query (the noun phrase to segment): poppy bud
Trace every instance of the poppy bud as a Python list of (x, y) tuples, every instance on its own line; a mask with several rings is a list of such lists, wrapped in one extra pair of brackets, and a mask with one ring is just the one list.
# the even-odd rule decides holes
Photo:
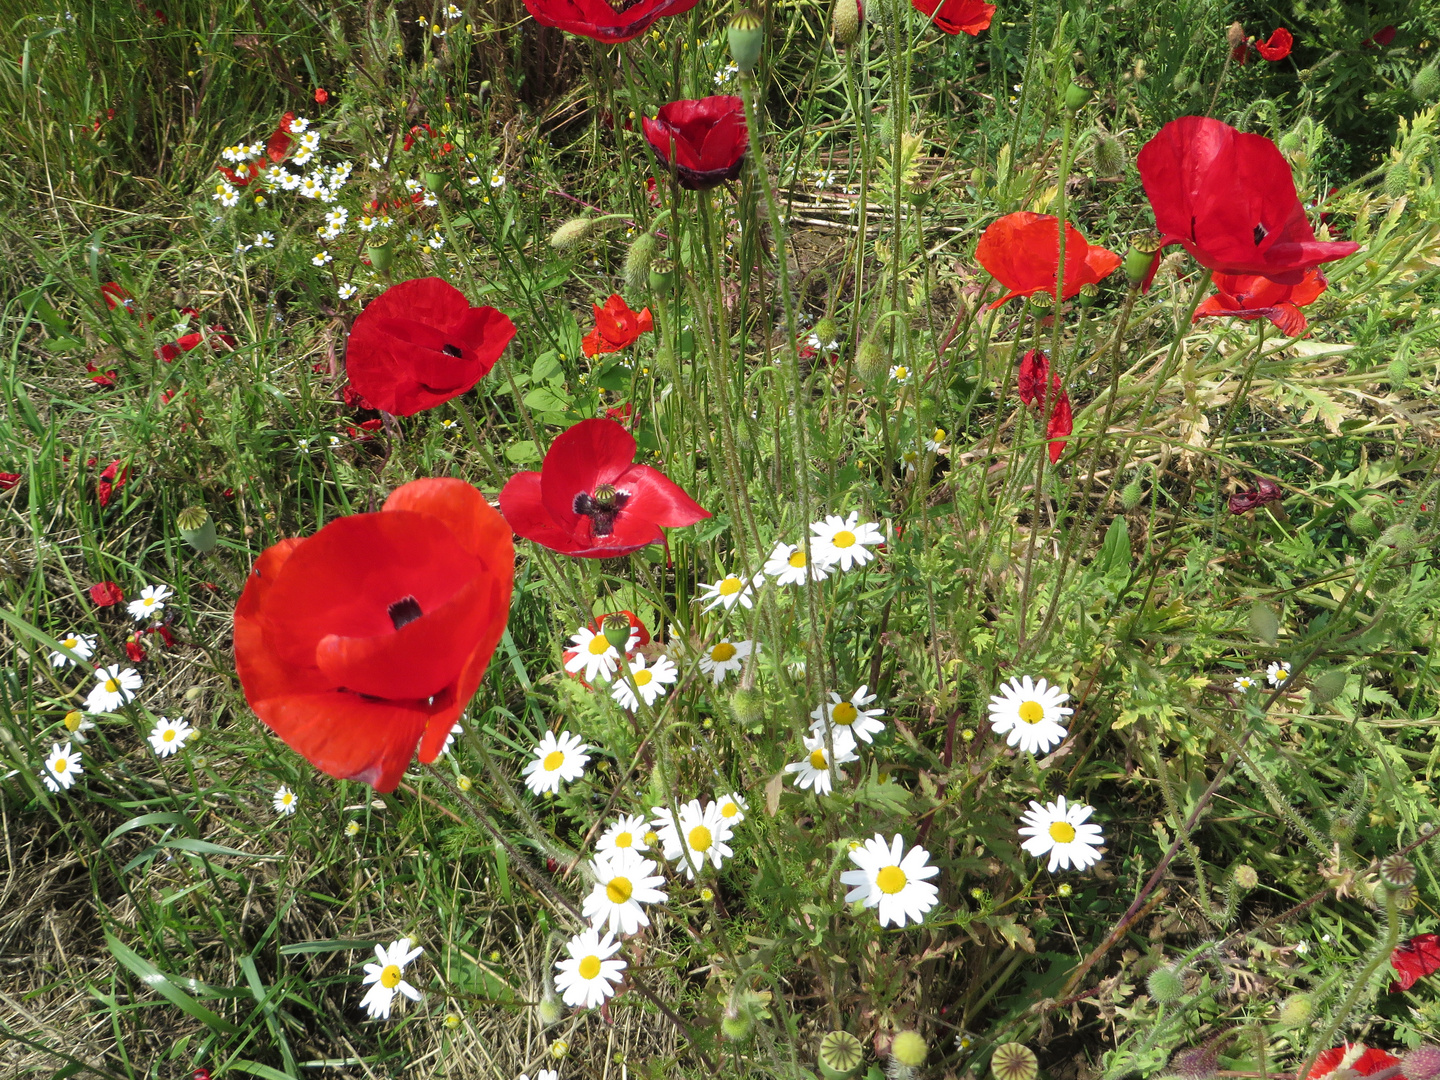
[(1153, 970), (1147, 978), (1147, 989), (1152, 1000), (1160, 1004), (1172, 1004), (1180, 1000), (1184, 995), (1183, 979), (1172, 967), (1162, 966)]
[(1121, 490), (1120, 499), (1122, 507), (1127, 513), (1135, 510), (1143, 500), (1145, 494), (1143, 485), (1138, 474)]
[(1440, 64), (1433, 63), (1420, 69), (1412, 78), (1410, 85), (1410, 91), (1417, 100), (1423, 103), (1428, 103), (1440, 95)]
[(1128, 281), (1132, 285), (1140, 285), (1149, 275), (1159, 248), (1159, 237), (1152, 232), (1133, 238), (1122, 265)]
[(1268, 645), (1272, 644), (1276, 641), (1280, 626), (1279, 616), (1274, 607), (1257, 599), (1252, 605), (1248, 614), (1248, 621), (1251, 631), (1263, 642)]
[(551, 1026), (563, 1018), (564, 1009), (560, 1000), (552, 994), (543, 997), (536, 1005), (536, 1015), (543, 1026)]
[(1300, 1028), (1308, 1025), (1313, 1015), (1314, 1009), (1313, 999), (1309, 995), (1301, 993), (1291, 995), (1282, 1002), (1279, 1012), (1279, 1020), (1282, 1026), (1289, 1028)]
[(828, 1033), (821, 1039), (817, 1060), (820, 1073), (827, 1080), (848, 1080), (858, 1074), (863, 1058), (863, 1048), (859, 1039), (848, 1031), (836, 1030)]
[(731, 701), (731, 708), (737, 722), (747, 728), (758, 725), (763, 721), (765, 713), (765, 704), (763, 694), (755, 688), (741, 686), (734, 694)]
[(1233, 50), (1241, 49), (1245, 46), (1247, 41), (1243, 26), (1241, 22), (1235, 20), (1227, 29), (1227, 44)]
[(549, 242), (553, 248), (562, 250), (574, 247), (590, 235), (593, 225), (593, 219), (582, 217), (577, 217), (567, 221), (554, 231)]
[(1084, 107), (1095, 95), (1095, 85), (1092, 79), (1082, 73), (1077, 72), (1073, 77), (1065, 92), (1064, 101), (1064, 106), (1067, 111), (1073, 113)]
[(1387, 380), (1392, 388), (1397, 388), (1405, 383), (1411, 375), (1408, 357), (1401, 355), (1392, 359), (1387, 366)]
[(1114, 135), (1102, 130), (1097, 132), (1092, 149), (1092, 159), (1096, 176), (1111, 177), (1119, 175), (1124, 171), (1127, 161), (1125, 150), (1120, 140)]
[(663, 292), (672, 289), (675, 281), (674, 264), (669, 258), (659, 258), (650, 263), (648, 275), (648, 283), (652, 292)]
[(829, 316), (825, 316), (818, 320), (813, 331), (822, 349), (828, 348), (833, 344), (839, 344), (840, 329), (835, 319)]
[(845, 48), (853, 44), (858, 37), (860, 27), (863, 21), (863, 9), (860, 0), (836, 0), (832, 16), (832, 33), (836, 47)]
[(928, 1046), (920, 1033), (912, 1030), (900, 1031), (893, 1039), (890, 1050), (890, 1056), (900, 1064), (912, 1068), (920, 1066), (925, 1060), (928, 1054)]
[(367, 246), (366, 253), (372, 267), (383, 274), (388, 273), (393, 262), (394, 252), (394, 245), (388, 242), (381, 245), (373, 245)]
[(660, 241), (649, 231), (640, 233), (632, 243), (627, 253), (623, 268), (623, 276), (629, 289), (638, 290), (648, 283), (649, 269), (658, 252)]
[[(632, 627), (628, 618), (622, 614), (611, 614), (606, 616), (602, 625), (603, 636), (609, 645), (620, 652), (624, 652), (632, 633)], [(597, 488), (594, 498), (599, 501), (600, 492)]]
[(1386, 195), (1394, 199), (1398, 199), (1408, 195), (1411, 179), (1409, 165), (1403, 161), (1397, 161), (1388, 168), (1385, 174), (1383, 186)]
[(176, 523), (182, 539), (199, 553), (209, 552), (216, 546), (217, 540), (215, 523), (204, 507), (193, 506), (182, 510), (177, 516)]
[(1356, 536), (1372, 539), (1378, 535), (1379, 530), (1372, 516), (1362, 508), (1357, 508), (1346, 519), (1347, 528)]
[(887, 379), (889, 374), (889, 357), (878, 335), (872, 335), (858, 349), (856, 357), (856, 373), (863, 382), (869, 385), (879, 385)]
[(764, 40), (763, 21), (756, 13), (748, 9), (742, 9), (731, 20), (728, 30), (729, 47), (732, 58), (741, 72), (747, 74), (752, 71), (759, 58)]
[(1391, 526), (1382, 533), (1376, 542), (1379, 545), (1394, 549), (1401, 552), (1408, 552), (1419, 546), (1420, 540), (1419, 536), (1415, 529), (1408, 525), (1402, 523)]

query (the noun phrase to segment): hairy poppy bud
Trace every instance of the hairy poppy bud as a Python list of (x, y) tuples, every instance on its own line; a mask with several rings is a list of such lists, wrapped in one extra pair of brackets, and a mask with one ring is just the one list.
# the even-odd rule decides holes
[(551, 1026), (563, 1018), (565, 1010), (560, 1000), (552, 995), (546, 995), (536, 1004), (536, 1015), (543, 1026)]
[(856, 357), (856, 373), (863, 382), (870, 385), (877, 385), (884, 382), (889, 373), (889, 358), (883, 345), (877, 335), (872, 335), (858, 349)]
[(1383, 187), (1386, 195), (1395, 199), (1401, 198), (1409, 193), (1411, 177), (1409, 165), (1403, 161), (1397, 161), (1387, 169), (1384, 178)]
[(367, 246), (366, 254), (372, 268), (383, 274), (389, 273), (392, 265), (394, 254), (394, 245), (388, 242), (384, 244)]
[(1128, 513), (1136, 509), (1143, 500), (1145, 493), (1140, 477), (1138, 475), (1125, 485), (1120, 494), (1122, 508)]
[(1419, 535), (1413, 527), (1402, 523), (1398, 523), (1389, 527), (1381, 535), (1375, 543), (1402, 552), (1408, 552), (1419, 546), (1420, 540)]
[(1122, 142), (1114, 135), (1105, 131), (1098, 131), (1092, 149), (1092, 159), (1096, 176), (1113, 177), (1122, 173), (1126, 165), (1126, 154)]
[(919, 1032), (907, 1030), (898, 1033), (894, 1038), (890, 1050), (890, 1055), (900, 1064), (914, 1068), (922, 1065), (928, 1054), (928, 1046)]
[(854, 43), (858, 36), (863, 19), (863, 10), (861, 0), (835, 0), (832, 18), (832, 33), (836, 47), (845, 48)]
[(1153, 970), (1147, 978), (1147, 989), (1151, 998), (1159, 1004), (1172, 1004), (1180, 1000), (1184, 995), (1183, 979), (1172, 967), (1162, 966)]
[(1238, 21), (1234, 21), (1227, 29), (1227, 44), (1233, 50), (1243, 48), (1246, 44), (1246, 37), (1242, 23)]
[(839, 340), (840, 330), (835, 319), (829, 316), (824, 316), (815, 325), (813, 331), (821, 349), (828, 349), (837, 344)]
[(1248, 615), (1248, 622), (1251, 630), (1264, 644), (1271, 645), (1276, 641), (1280, 626), (1279, 615), (1273, 606), (1258, 600), (1251, 606)]
[(1422, 103), (1428, 103), (1440, 95), (1440, 64), (1432, 63), (1418, 70), (1410, 82), (1410, 90), (1413, 96)]
[(1404, 384), (1409, 378), (1411, 373), (1408, 358), (1402, 355), (1392, 359), (1387, 366), (1387, 380), (1392, 388), (1396, 388)]
[(1282, 1002), (1279, 1012), (1280, 1023), (1286, 1028), (1300, 1028), (1308, 1025), (1313, 1015), (1314, 1009), (1314, 1003), (1310, 995), (1298, 993), (1290, 996)]
[(737, 722), (748, 728), (760, 724), (764, 718), (764, 698), (761, 692), (752, 687), (742, 687), (736, 690), (731, 700), (731, 708)]
[(217, 544), (216, 528), (213, 520), (204, 507), (192, 506), (183, 510), (177, 515), (176, 524), (182, 539), (199, 553), (210, 552)]
[(1372, 539), (1377, 536), (1379, 531), (1372, 516), (1365, 509), (1356, 509), (1346, 519), (1347, 528), (1357, 536)]
[(1128, 281), (1132, 285), (1140, 285), (1150, 273), (1160, 246), (1158, 235), (1152, 232), (1133, 238), (1122, 265)]
[(632, 243), (627, 253), (623, 269), (623, 273), (627, 286), (634, 291), (639, 289), (648, 283), (649, 269), (659, 250), (659, 241), (653, 234), (647, 231), (640, 234)]
[(828, 1033), (821, 1039), (817, 1061), (820, 1073), (827, 1080), (848, 1080), (858, 1074), (863, 1058), (863, 1046), (857, 1037), (846, 1031), (836, 1030)]
[(1286, 157), (1292, 159), (1304, 149), (1305, 143), (1304, 135), (1298, 130), (1293, 129), (1284, 133), (1277, 141), (1277, 147)]
[(732, 58), (742, 73), (750, 74), (759, 58), (764, 40), (763, 21), (756, 13), (748, 9), (742, 9), (731, 20), (728, 30), (729, 47)]
[(562, 250), (573, 247), (587, 238), (591, 234), (593, 226), (593, 219), (582, 217), (578, 217), (569, 220), (562, 224), (552, 235), (550, 241), (552, 247)]

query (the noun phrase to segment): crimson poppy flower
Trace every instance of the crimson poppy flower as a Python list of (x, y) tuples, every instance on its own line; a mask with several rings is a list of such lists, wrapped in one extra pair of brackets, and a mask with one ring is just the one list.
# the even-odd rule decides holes
[(661, 165), (674, 170), (680, 186), (688, 190), (705, 190), (739, 177), (748, 145), (748, 134), (742, 98), (731, 95), (718, 95), (695, 100), (688, 99), (671, 102), (660, 108), (654, 118), (641, 118), (644, 134)]
[(112, 388), (117, 385), (117, 371), (113, 369), (103, 370), (92, 362), (87, 361), (85, 366), (91, 381), (99, 386), (106, 388)]
[[(993, 277), (1010, 291), (988, 306), (993, 310), (1013, 298), (1043, 291), (1054, 297), (1057, 277), (1059, 236), (1058, 219), (1054, 216), (1022, 211), (1005, 215), (990, 225), (982, 236), (976, 249), (976, 258)], [(1122, 257), (1102, 247), (1090, 245), (1079, 231), (1067, 223), (1065, 237), (1064, 297), (1068, 299), (1076, 295), (1084, 285), (1097, 283), (1116, 269)]]
[(173, 648), (177, 647), (178, 643), (168, 623), (162, 623), (150, 628), (147, 632), (153, 635), (159, 634), (164, 644), (168, 648)]
[(353, 388), (378, 409), (403, 417), (428, 409), (469, 391), (494, 365), (517, 331), (509, 318), (492, 307), (472, 307), (462, 291), (435, 276), (397, 283), (371, 302), (354, 322), (346, 349), (346, 370)]
[(913, 8), (929, 17), (935, 26), (947, 34), (956, 35), (962, 32), (974, 36), (988, 28), (997, 9), (995, 5), (981, 2), (981, 0), (911, 0)]
[[(1399, 1064), (1401, 1059), (1379, 1048), (1367, 1048), (1360, 1044), (1348, 1044), (1327, 1049), (1318, 1056), (1308, 1076), (1310, 1080), (1318, 1080), (1338, 1071), (1342, 1063), (1348, 1059), (1347, 1068), (1358, 1075), (1367, 1076)], [(1403, 1074), (1395, 1074), (1391, 1080), (1405, 1080)]]
[(689, 11), (698, 0), (639, 0), (618, 10), (605, 0), (525, 0), (526, 9), (540, 24), (608, 43), (624, 42), (639, 36), (661, 17), (677, 15)]
[(1396, 35), (1396, 27), (1391, 25), (1383, 28), (1361, 42), (1361, 48), (1373, 48), (1390, 46)]
[(1017, 375), (1017, 394), (1023, 403), (1041, 413), (1049, 412), (1046, 421), (1046, 436), (1049, 441), (1048, 452), (1052, 464), (1058, 461), (1066, 445), (1067, 437), (1073, 433), (1073, 415), (1068, 395), (1062, 390), (1059, 376), (1051, 373), (1047, 355), (1042, 350), (1029, 350), (1023, 355)]
[(125, 650), (130, 661), (138, 663), (145, 661), (148, 655), (141, 642), (142, 631), (138, 631), (131, 634), (125, 641)]
[(1277, 28), (1272, 33), (1267, 41), (1255, 41), (1255, 48), (1264, 59), (1271, 62), (1279, 61), (1289, 56), (1293, 45), (1293, 35), (1286, 28)]
[(96, 489), (97, 497), (101, 507), (107, 507), (114, 494), (118, 493), (128, 483), (129, 473), (128, 468), (122, 470), (120, 459), (113, 459), (97, 480)]
[(647, 307), (639, 313), (632, 311), (622, 297), (612, 293), (603, 307), (592, 303), (596, 325), (582, 340), (582, 350), (587, 357), (620, 351), (632, 344), (643, 333), (653, 330), (653, 318)]
[(633, 418), (633, 406), (630, 402), (619, 406), (606, 408), (604, 415), (606, 418), (620, 423), (628, 428)]
[(1048, 441), (1048, 454), (1052, 464), (1058, 461), (1067, 444), (1067, 437), (1073, 433), (1073, 420), (1071, 404), (1067, 394), (1061, 391), (1050, 413), (1046, 427), (1046, 437)]
[(109, 581), (103, 581), (91, 586), (88, 591), (93, 602), (99, 607), (109, 607), (120, 603), (124, 597), (123, 591), (116, 583)]
[(325, 88), (318, 86), (314, 92), (314, 99), (317, 104), (324, 104), (328, 102), (329, 94)]
[(1389, 986), (1391, 992), (1407, 990), (1420, 979), (1440, 970), (1440, 937), (1432, 932), (1414, 936), (1403, 942), (1394, 950), (1390, 959), (1391, 966), (1399, 973), (1400, 978)]
[(1051, 375), (1047, 353), (1033, 349), (1026, 352), (1022, 358), (1017, 375), (1017, 393), (1023, 403), (1028, 406), (1039, 404), (1043, 407), (1042, 399), (1046, 393), (1046, 380), (1048, 375), (1056, 392), (1062, 388), (1058, 375)]
[(6, 491), (14, 489), (19, 483), (22, 478), (21, 474), (8, 472), (0, 472), (0, 491)]
[(421, 762), (432, 762), (476, 690), (506, 624), (513, 581), (513, 547), (509, 528), (476, 488), (456, 478), (412, 480), (392, 492), (381, 511), (338, 518), (308, 538), (288, 539), (268, 548), (257, 561), (235, 611), (235, 665), (248, 703), (265, 724), (316, 767), (333, 776), (363, 781), (381, 792), (393, 791), (418, 748)]
[(1197, 306), (1192, 322), (1204, 317), (1232, 316), (1246, 320), (1268, 319), (1290, 338), (1305, 332), (1308, 323), (1300, 308), (1314, 301), (1327, 288), (1327, 281), (1318, 266), (1308, 270), (1300, 283), (1285, 285), (1260, 275), (1233, 275), (1214, 272), (1211, 276), (1217, 292)]
[(517, 473), (507, 482), (499, 497), (501, 513), (517, 535), (574, 557), (607, 558), (627, 554), (664, 539), (661, 527), (684, 527), (711, 516), (659, 470), (633, 463), (637, 443), (620, 423), (598, 418), (578, 422), (554, 440), (539, 470)]
[(1267, 503), (1282, 500), (1283, 492), (1277, 481), (1261, 476), (1257, 481), (1256, 490), (1236, 492), (1229, 497), (1228, 502), (1229, 511), (1236, 515), (1252, 511)]
[(1281, 284), (1299, 284), (1310, 268), (1354, 253), (1360, 246), (1352, 242), (1318, 242), (1295, 191), (1290, 167), (1274, 143), (1263, 136), (1243, 133), (1220, 121), (1191, 115), (1170, 122), (1141, 149), (1136, 162), (1161, 235), (1161, 246), (1179, 242), (1202, 266), (1228, 274), (1261, 274)]

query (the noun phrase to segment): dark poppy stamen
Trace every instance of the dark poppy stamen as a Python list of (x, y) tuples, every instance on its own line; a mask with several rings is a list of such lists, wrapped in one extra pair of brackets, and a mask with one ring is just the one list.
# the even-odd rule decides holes
[(1257, 224), (1254, 228), (1253, 235), (1255, 245), (1258, 247), (1268, 234), (1262, 225)]
[(460, 348), (452, 344), (447, 343), (442, 348), (442, 353), (447, 356), (454, 358), (461, 358), (463, 354)]
[(412, 596), (406, 596), (388, 606), (388, 613), (394, 627), (398, 630), (421, 617), (423, 613), (417, 600)]
[(629, 493), (619, 491), (612, 485), (598, 485), (593, 493), (580, 492), (576, 495), (573, 502), (574, 512), (591, 518), (593, 535), (599, 537), (611, 535), (616, 517), (630, 499)]

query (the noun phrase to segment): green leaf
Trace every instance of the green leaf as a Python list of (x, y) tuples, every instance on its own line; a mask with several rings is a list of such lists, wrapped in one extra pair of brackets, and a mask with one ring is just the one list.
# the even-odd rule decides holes
[(561, 366), (558, 352), (554, 350), (548, 350), (537, 357), (532, 366), (531, 373), (532, 380), (537, 383), (545, 381), (560, 370)]
[(230, 1063), (229, 1068), (263, 1078), (267, 1080), (296, 1080), (294, 1074), (282, 1072), (272, 1067), (246, 1059), (239, 1059)]
[(165, 974), (141, 957), (106, 930), (105, 939), (111, 952), (119, 962), (159, 994), (190, 1016), (220, 1034), (231, 1035), (240, 1031), (237, 1027), (202, 1005), (178, 986)]
[(524, 402), (527, 407), (538, 412), (564, 412), (571, 406), (571, 398), (551, 386), (538, 386), (525, 395)]
[(384, 942), (362, 939), (327, 939), (308, 942), (303, 942), (284, 945), (279, 948), (280, 955), (286, 956), (356, 950), (373, 951), (375, 946)]
[(198, 836), (198, 828), (188, 816), (178, 811), (167, 811), (144, 814), (128, 820), (110, 832), (101, 843), (101, 847), (108, 847), (112, 841), (122, 834), (135, 829), (151, 825), (172, 825), (179, 826), (192, 837)]
[(522, 463), (541, 460), (541, 455), (534, 441), (526, 440), (512, 444), (505, 449), (504, 454), (507, 459), (516, 463)]

